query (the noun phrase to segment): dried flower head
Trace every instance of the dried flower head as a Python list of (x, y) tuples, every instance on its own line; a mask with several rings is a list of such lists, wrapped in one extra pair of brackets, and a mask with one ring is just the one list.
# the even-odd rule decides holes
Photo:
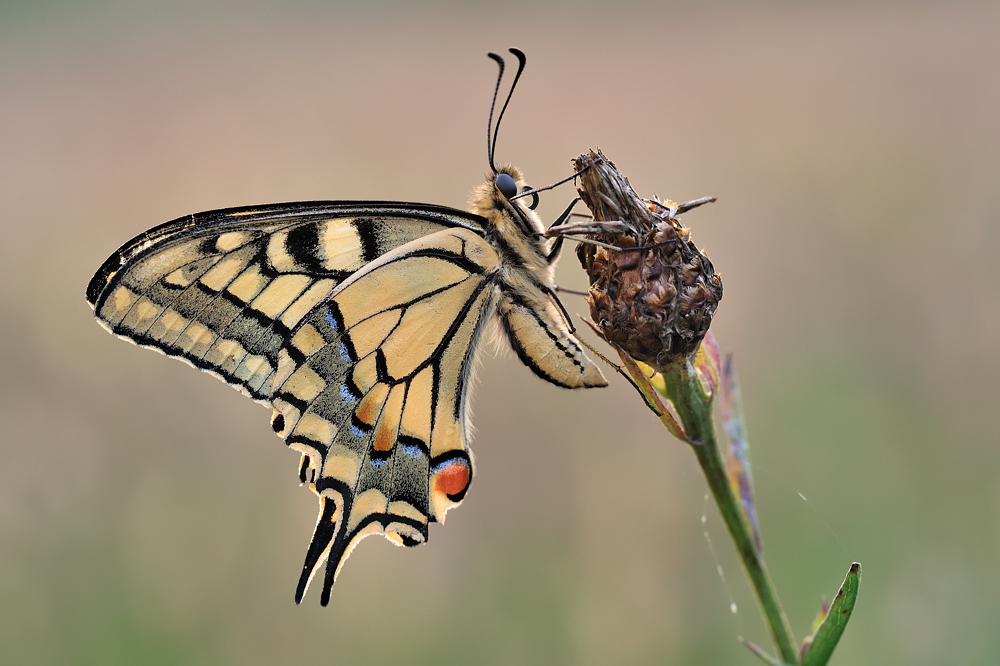
[(659, 369), (695, 353), (708, 330), (722, 295), (722, 283), (708, 257), (691, 242), (689, 230), (677, 222), (676, 215), (714, 199), (706, 198), (678, 206), (672, 201), (646, 200), (638, 196), (612, 162), (600, 152), (590, 151), (574, 160), (576, 170), (581, 172), (579, 194), (594, 216), (593, 220), (565, 224), (551, 230), (552, 234), (582, 236), (588, 240), (577, 246), (577, 254), (590, 279), (588, 299), (593, 320), (608, 341), (623, 349), (634, 358)]

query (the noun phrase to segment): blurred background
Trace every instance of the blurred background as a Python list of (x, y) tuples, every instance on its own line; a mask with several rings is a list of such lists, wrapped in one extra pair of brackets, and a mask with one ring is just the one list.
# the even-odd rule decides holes
[[(147, 228), (190, 212), (237, 205), (311, 199), (395, 199), (461, 206), (487, 170), (484, 133), (496, 69), (485, 52), (522, 47), (529, 63), (500, 132), (497, 158), (517, 163), (536, 186), (567, 176), (576, 155), (599, 145), (641, 193), (679, 200), (720, 197), (684, 218), (723, 276), (726, 291), (713, 329), (724, 350), (734, 351), (741, 376), (767, 562), (798, 638), (806, 634), (822, 595), (832, 598), (853, 560), (863, 563), (861, 597), (833, 664), (1000, 663), (1000, 445), (995, 379), (1000, 368), (1000, 10), (993, 3), (559, 3), (253, 3), (49, 2), (0, 3), (0, 612), (0, 662), (24, 664), (135, 664), (337, 663), (343, 664), (755, 664), (735, 637), (770, 643), (692, 454), (670, 438), (620, 376), (607, 389), (569, 393), (540, 381), (511, 355), (486, 355), (474, 401), (478, 474), (465, 503), (416, 550), (369, 538), (349, 558), (325, 610), (314, 588), (298, 608), (292, 595), (317, 512), (315, 496), (297, 483), (297, 459), (268, 428), (270, 412), (181, 363), (118, 341), (95, 325), (83, 294), (89, 277), (118, 245)], [(544, 196), (539, 212), (550, 222), (574, 193), (567, 185)], [(561, 284), (581, 288), (586, 278), (569, 252), (558, 270)], [(587, 312), (582, 298), (565, 296), (570, 312)], [(704, 535), (703, 515), (725, 582)]]

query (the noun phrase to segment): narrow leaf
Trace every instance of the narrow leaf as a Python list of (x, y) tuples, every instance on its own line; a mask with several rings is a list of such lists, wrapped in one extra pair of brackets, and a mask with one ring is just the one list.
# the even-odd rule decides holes
[[(670, 408), (661, 400), (657, 391), (651, 383), (650, 378), (629, 354), (615, 345), (615, 348), (626, 368), (634, 386), (644, 397), (648, 406), (660, 419), (672, 435), (684, 441), (689, 441), (683, 428), (673, 414)], [(649, 372), (654, 372), (652, 368), (646, 366)]]
[(814, 640), (815, 636), (823, 622), (828, 616), (830, 609), (830, 604), (824, 596), (821, 600), (820, 607), (814, 619), (808, 636), (804, 638), (800, 646), (799, 653), (799, 661), (800, 663), (811, 647)]
[(720, 381), (720, 355), (718, 345), (712, 333), (708, 331), (699, 347), (695, 357), (694, 366), (701, 384), (704, 400), (711, 400)]
[(810, 635), (814, 636), (825, 619), (828, 615), (830, 610), (830, 603), (824, 596), (821, 600), (821, 604), (810, 631)]
[(769, 654), (761, 648), (753, 643), (741, 637), (738, 640), (756, 656), (770, 666), (787, 666), (785, 663), (774, 657)]
[(843, 633), (855, 605), (859, 589), (861, 573), (861, 563), (854, 562), (851, 567), (838, 593), (832, 603), (829, 612), (817, 631), (810, 646), (800, 662), (802, 666), (825, 666), (830, 658)]
[(734, 492), (739, 498), (742, 510), (752, 530), (754, 546), (759, 556), (762, 554), (762, 542), (754, 500), (750, 464), (749, 444), (747, 438), (740, 388), (732, 355), (727, 354), (723, 363), (720, 390), (720, 413), (724, 428), (728, 436), (730, 445), (727, 457), (727, 473)]

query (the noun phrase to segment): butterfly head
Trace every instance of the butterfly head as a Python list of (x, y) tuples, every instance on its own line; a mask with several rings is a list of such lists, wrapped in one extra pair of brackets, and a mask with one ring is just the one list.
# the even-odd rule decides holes
[(489, 220), (496, 226), (513, 225), (523, 233), (533, 234), (543, 230), (542, 224), (535, 213), (526, 203), (526, 199), (519, 198), (512, 201), (511, 198), (530, 189), (526, 184), (523, 176), (518, 168), (510, 164), (503, 163), (497, 166), (495, 173), (488, 175), (485, 182), (473, 191), (470, 203), (471, 210)]

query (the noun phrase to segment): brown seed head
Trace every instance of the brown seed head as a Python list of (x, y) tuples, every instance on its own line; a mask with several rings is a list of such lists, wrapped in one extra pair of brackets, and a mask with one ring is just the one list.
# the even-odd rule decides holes
[[(590, 279), (588, 300), (592, 317), (607, 340), (622, 348), (634, 358), (659, 368), (695, 353), (708, 330), (723, 292), (722, 283), (708, 257), (691, 242), (689, 230), (677, 222), (678, 206), (670, 201), (653, 201), (640, 198), (612, 162), (600, 152), (591, 151), (573, 160), (576, 170), (588, 169), (581, 174), (580, 195), (594, 216), (594, 221), (576, 222), (554, 228), (573, 233), (623, 250), (583, 242), (578, 245), (577, 254)], [(647, 248), (629, 252), (627, 248)]]

